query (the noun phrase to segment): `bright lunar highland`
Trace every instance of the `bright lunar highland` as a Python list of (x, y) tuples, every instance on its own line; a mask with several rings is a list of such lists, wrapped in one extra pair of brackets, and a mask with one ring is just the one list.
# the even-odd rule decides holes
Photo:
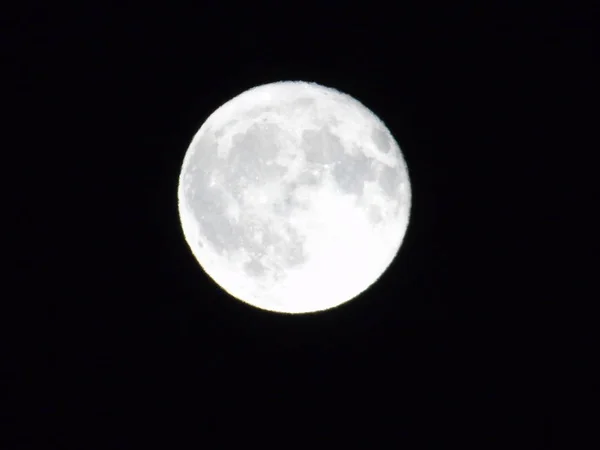
[(246, 91), (219, 107), (205, 122), (194, 137), (184, 158), (178, 186), (179, 213), (185, 238), (199, 264), (214, 281), (235, 298), (261, 309), (285, 313), (305, 313), (329, 309), (355, 298), (373, 284), (389, 266), (399, 250), (408, 226), (411, 204), (411, 189), (407, 168), (399, 147), (389, 130), (375, 114), (349, 95), (314, 83), (289, 81), (267, 84)]

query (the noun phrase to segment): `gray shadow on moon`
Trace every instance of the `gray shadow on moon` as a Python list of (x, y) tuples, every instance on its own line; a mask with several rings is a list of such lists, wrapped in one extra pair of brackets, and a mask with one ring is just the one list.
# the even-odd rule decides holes
[(227, 174), (230, 185), (236, 185), (241, 178), (254, 181), (274, 179), (282, 176), (287, 172), (286, 168), (275, 163), (273, 163), (280, 151), (277, 140), (277, 136), (281, 131), (278, 126), (271, 124), (254, 124), (248, 129), (246, 133), (233, 135), (233, 142), (227, 158), (229, 168)]
[(262, 278), (267, 274), (267, 269), (258, 259), (254, 258), (244, 264), (244, 272), (253, 278)]
[[(252, 125), (246, 133), (235, 135), (227, 159), (218, 156), (216, 139), (211, 133), (204, 133), (193, 148), (187, 171), (184, 175), (184, 179), (190, 182), (188, 190), (184, 194), (191, 208), (203, 237), (216, 253), (225, 258), (241, 252), (251, 259), (243, 265), (243, 269), (248, 276), (259, 279), (269, 275), (280, 276), (289, 268), (301, 265), (305, 262), (307, 257), (304, 248), (304, 239), (291, 227), (286, 227), (283, 232), (273, 227), (274, 223), (257, 215), (243, 205), (243, 194), (249, 183), (266, 181), (283, 177), (288, 169), (275, 163), (275, 159), (279, 152), (276, 137), (279, 128), (272, 124)], [(240, 213), (238, 221), (228, 214), (228, 207), (237, 202)], [(270, 266), (275, 268), (266, 267), (261, 260), (266, 255), (268, 247), (273, 249)], [(284, 202), (285, 208), (291, 210), (296, 208), (291, 194)], [(258, 231), (261, 238), (255, 238)], [(220, 180), (215, 184), (213, 179)], [(197, 242), (201, 246), (205, 245), (201, 242)]]
[(337, 162), (332, 170), (333, 177), (339, 187), (346, 193), (358, 196), (363, 195), (365, 181), (372, 181), (376, 179), (376, 173), (371, 163), (371, 158), (369, 158), (360, 150), (354, 155), (345, 154), (342, 160)]
[(381, 212), (381, 208), (379, 206), (375, 205), (369, 205), (368, 208), (368, 216), (371, 223), (375, 224), (379, 224), (383, 220), (383, 216)]
[(330, 131), (328, 127), (324, 127), (318, 130), (303, 130), (301, 147), (305, 152), (307, 163), (326, 164), (330, 164), (344, 159), (345, 150), (339, 138)]
[(379, 174), (377, 178), (378, 183), (384, 192), (389, 198), (397, 200), (402, 179), (402, 175), (401, 168), (399, 165), (395, 167), (390, 167), (382, 163), (378, 163), (379, 167)]
[(387, 131), (375, 125), (371, 133), (371, 137), (377, 147), (381, 152), (386, 154), (389, 153), (392, 147), (391, 144), (391, 137)]

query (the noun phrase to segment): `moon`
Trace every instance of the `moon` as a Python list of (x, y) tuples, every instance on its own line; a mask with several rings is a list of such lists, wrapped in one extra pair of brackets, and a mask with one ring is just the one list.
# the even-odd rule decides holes
[(178, 187), (178, 203), (181, 226), (188, 245), (203, 270), (225, 291), (235, 298), (261, 309), (281, 313), (308, 313), (334, 308), (357, 297), (377, 281), (398, 254), (408, 226), (411, 206), (411, 190), (407, 167), (399, 146), (383, 121), (357, 100), (335, 89), (303, 81), (283, 81), (254, 87), (228, 101), (212, 113), (194, 136), (183, 160)]

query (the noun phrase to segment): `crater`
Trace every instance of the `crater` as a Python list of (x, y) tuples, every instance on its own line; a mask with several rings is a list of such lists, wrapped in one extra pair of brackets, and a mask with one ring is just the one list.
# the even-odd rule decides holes
[(371, 137), (379, 150), (383, 153), (389, 153), (392, 147), (390, 141), (391, 137), (388, 132), (377, 126), (372, 129)]
[(368, 210), (368, 216), (370, 221), (374, 224), (378, 224), (383, 220), (383, 216), (380, 207), (376, 205), (369, 205)]
[(244, 272), (250, 276), (254, 278), (260, 278), (264, 277), (267, 271), (266, 267), (257, 259), (255, 258), (250, 261), (244, 264)]

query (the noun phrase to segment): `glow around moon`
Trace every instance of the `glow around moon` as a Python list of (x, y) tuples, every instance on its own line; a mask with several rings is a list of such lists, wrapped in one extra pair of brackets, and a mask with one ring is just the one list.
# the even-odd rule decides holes
[(398, 145), (383, 122), (357, 100), (336, 90), (306, 82), (281, 82), (259, 86), (242, 93), (217, 109), (205, 122), (192, 140), (183, 162), (178, 191), (180, 219), (187, 243), (204, 271), (223, 289), (237, 299), (266, 310), (288, 313), (306, 313), (333, 308), (358, 296), (380, 277), (398, 253), (408, 225), (411, 203), (411, 191), (407, 169)]

